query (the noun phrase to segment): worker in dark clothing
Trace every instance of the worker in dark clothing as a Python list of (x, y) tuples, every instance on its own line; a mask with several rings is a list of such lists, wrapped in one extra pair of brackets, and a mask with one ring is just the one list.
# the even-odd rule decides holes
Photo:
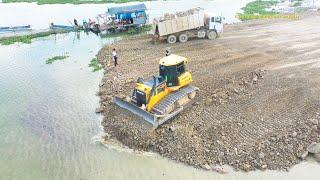
[(75, 26), (79, 26), (78, 23), (76, 19), (74, 19), (74, 24)]
[(115, 68), (118, 64), (117, 62), (118, 58), (117, 54), (116, 49), (113, 49), (112, 54), (112, 58), (114, 62), (114, 63)]

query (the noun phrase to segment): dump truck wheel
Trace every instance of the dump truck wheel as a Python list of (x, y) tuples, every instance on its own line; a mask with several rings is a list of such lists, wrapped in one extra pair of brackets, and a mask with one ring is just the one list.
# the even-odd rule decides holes
[(177, 39), (175, 35), (170, 35), (169, 37), (168, 35), (167, 41), (168, 43), (173, 44), (177, 41)]
[(208, 39), (213, 40), (217, 38), (217, 34), (216, 31), (209, 31), (207, 35)]
[(205, 30), (200, 30), (199, 32), (198, 30), (197, 37), (200, 38), (205, 38), (206, 34)]
[(184, 43), (188, 41), (188, 36), (185, 34), (181, 34), (179, 37), (179, 41), (182, 43)]

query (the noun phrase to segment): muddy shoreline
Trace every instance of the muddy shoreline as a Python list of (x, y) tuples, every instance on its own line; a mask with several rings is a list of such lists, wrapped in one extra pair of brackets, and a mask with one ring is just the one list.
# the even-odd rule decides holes
[[(314, 64), (301, 62), (311, 62), (319, 57), (318, 45), (320, 39), (315, 36), (320, 30), (316, 25), (320, 13), (316, 12), (311, 15), (304, 15), (299, 21), (283, 20), (260, 20), (227, 26), (224, 34), (221, 38), (214, 41), (193, 39), (183, 44), (178, 43), (171, 45), (164, 43), (152, 44), (149, 36), (145, 35), (124, 40), (101, 49), (97, 57), (105, 70), (99, 93), (101, 107), (97, 110), (104, 115), (102, 124), (106, 132), (125, 145), (133, 149), (156, 152), (167, 158), (193, 166), (210, 170), (222, 165), (229, 165), (238, 170), (248, 171), (258, 169), (286, 170), (304, 159), (307, 153), (307, 147), (313, 142), (320, 142), (319, 136), (320, 132), (320, 70)], [(193, 75), (194, 85), (200, 88), (199, 100), (194, 106), (180, 114), (177, 118), (153, 131), (135, 115), (115, 106), (111, 101), (114, 96), (124, 96), (130, 95), (138, 76), (146, 78), (158, 73), (158, 60), (162, 57), (167, 46), (171, 49), (173, 53), (187, 57), (190, 61), (188, 68)], [(119, 66), (116, 70), (110, 62), (110, 53), (112, 48), (117, 48), (119, 56)]]

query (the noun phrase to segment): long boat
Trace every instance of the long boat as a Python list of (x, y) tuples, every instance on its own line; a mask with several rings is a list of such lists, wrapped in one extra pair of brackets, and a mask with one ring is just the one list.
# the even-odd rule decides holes
[(75, 27), (73, 26), (61, 25), (57, 25), (51, 24), (50, 27), (50, 29), (56, 29), (63, 30), (67, 30), (71, 31), (75, 30)]
[(25, 25), (27, 26), (19, 26), (5, 27), (0, 27), (0, 31), (2, 32), (13, 31), (22, 31), (31, 30), (31, 26), (29, 25)]

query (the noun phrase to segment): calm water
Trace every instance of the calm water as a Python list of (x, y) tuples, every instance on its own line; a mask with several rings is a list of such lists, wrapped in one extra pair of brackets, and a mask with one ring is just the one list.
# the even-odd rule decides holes
[[(72, 33), (36, 39), (32, 44), (18, 44), (7, 46), (0, 46), (0, 179), (140, 179), (239, 179), (278, 179), (316, 178), (320, 169), (319, 165), (315, 162), (303, 163), (293, 168), (289, 173), (272, 171), (243, 173), (239, 172), (225, 175), (199, 170), (173, 162), (153, 154), (139, 154), (107, 148), (95, 142), (96, 137), (102, 132), (100, 125), (101, 117), (95, 114), (95, 108), (99, 106), (99, 99), (95, 95), (103, 72), (97, 72), (93, 73), (88, 66), (90, 60), (104, 44), (112, 43), (120, 38), (101, 39), (93, 34), (88, 35), (81, 33), (79, 37)], [(0, 23), (4, 22), (3, 17), (10, 17), (12, 23), (18, 24), (23, 16), (25, 23), (34, 18), (40, 21), (31, 21), (35, 26), (44, 24), (48, 21), (45, 17), (62, 17), (61, 12), (65, 13), (67, 17), (73, 18), (73, 15), (78, 15), (78, 10), (82, 8), (84, 14), (88, 12), (94, 13), (97, 7), (103, 10), (107, 5), (84, 5), (78, 6), (68, 5), (64, 6), (60, 5), (37, 6), (33, 4), (0, 4)], [(146, 3), (153, 15), (162, 14), (161, 7), (170, 6), (170, 10), (180, 10), (195, 6), (201, 6), (223, 10), (228, 8), (232, 9), (221, 13), (225, 15), (233, 14), (243, 5), (244, 1), (232, 3), (228, 0), (224, 2), (220, 1), (186, 1), (150, 2)], [(45, 65), (46, 59), (53, 56), (68, 54), (68, 59), (56, 62), (51, 65)], [(233, 22), (232, 18), (226, 19)], [(26, 13), (30, 13), (28, 17)]]

